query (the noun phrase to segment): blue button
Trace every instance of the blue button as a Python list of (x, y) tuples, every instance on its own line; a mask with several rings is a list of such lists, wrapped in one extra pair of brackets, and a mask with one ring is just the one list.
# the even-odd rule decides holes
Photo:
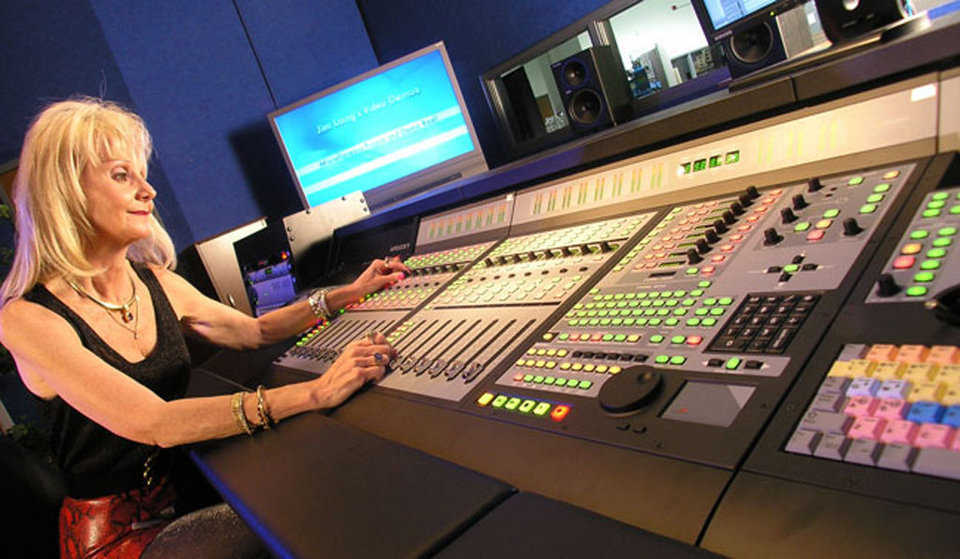
[(954, 428), (960, 427), (960, 405), (955, 405), (947, 408), (945, 413), (941, 421), (941, 423)]
[(945, 408), (935, 402), (921, 401), (913, 404), (910, 409), (906, 418), (907, 420), (919, 423), (939, 423), (945, 412)]

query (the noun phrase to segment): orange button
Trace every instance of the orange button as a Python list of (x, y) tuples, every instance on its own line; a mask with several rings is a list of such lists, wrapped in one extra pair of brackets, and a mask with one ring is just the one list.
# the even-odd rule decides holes
[(904, 246), (901, 250), (901, 254), (910, 255), (919, 253), (922, 249), (922, 244), (918, 243), (911, 243)]
[(957, 346), (935, 345), (931, 349), (927, 357), (927, 362), (947, 365), (960, 362), (960, 350)]
[(565, 405), (557, 405), (552, 411), (550, 415), (554, 421), (559, 422), (563, 420), (568, 414), (570, 410), (569, 406)]
[(702, 341), (702, 337), (700, 336), (688, 336), (686, 339), (686, 343), (691, 346), (695, 346), (700, 344)]
[(880, 361), (894, 361), (897, 356), (898, 350), (897, 346), (888, 344), (877, 344), (872, 345), (865, 358), (866, 360), (879, 362)]
[(899, 176), (900, 172), (899, 170), (893, 170), (895, 171), (890, 171), (884, 174), (883, 177), (885, 179), (891, 179), (895, 178)]
[(901, 345), (896, 358), (897, 361), (907, 363), (920, 363), (924, 362), (930, 350), (926, 346), (920, 345)]

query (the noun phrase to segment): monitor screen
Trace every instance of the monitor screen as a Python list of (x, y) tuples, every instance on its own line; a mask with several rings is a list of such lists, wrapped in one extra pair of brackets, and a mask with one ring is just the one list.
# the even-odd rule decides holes
[(356, 191), (363, 191), (372, 210), (441, 183), (486, 170), (486, 164), (443, 44), (437, 43), (269, 114), (269, 120), (307, 209)]
[(739, 24), (761, 14), (776, 15), (803, 3), (807, 0), (694, 0), (693, 4), (696, 10), (707, 35), (715, 40)]

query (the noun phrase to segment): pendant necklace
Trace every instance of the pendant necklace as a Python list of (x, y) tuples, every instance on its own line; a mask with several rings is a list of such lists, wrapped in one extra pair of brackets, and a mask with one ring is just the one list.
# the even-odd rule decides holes
[[(134, 338), (138, 339), (138, 330), (140, 310), (139, 305), (139, 297), (136, 291), (136, 283), (131, 274), (130, 279), (132, 291), (131, 297), (124, 303), (120, 304), (112, 303), (105, 301), (87, 291), (71, 279), (65, 278), (68, 284), (79, 294), (87, 298), (95, 303), (105, 310), (119, 325), (133, 334)], [(119, 311), (121, 320), (117, 320), (116, 317), (109, 311)], [(133, 322), (133, 327), (129, 326), (129, 322)]]

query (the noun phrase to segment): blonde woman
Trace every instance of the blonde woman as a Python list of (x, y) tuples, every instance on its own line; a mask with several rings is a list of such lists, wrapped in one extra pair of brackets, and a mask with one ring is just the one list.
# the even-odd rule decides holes
[(0, 289), (0, 342), (11, 351), (24, 384), (44, 404), (52, 421), (54, 452), (67, 480), (68, 493), (60, 512), (62, 557), (219, 556), (243, 556), (242, 548), (256, 548), (255, 540), (225, 505), (195, 512), (173, 521), (177, 500), (170, 458), (172, 446), (253, 432), (297, 413), (338, 405), (362, 385), (383, 375), (385, 365), (395, 353), (380, 334), (351, 343), (326, 374), (311, 381), (268, 390), (217, 397), (183, 398), (191, 366), (182, 333), (186, 332), (225, 347), (244, 349), (282, 341), (311, 326), (319, 316), (329, 314), (403, 276), (405, 269), (398, 261), (377, 260), (350, 285), (330, 292), (316, 292), (308, 299), (254, 319), (204, 296), (171, 270), (175, 266), (173, 244), (154, 215), (155, 191), (146, 178), (152, 141), (140, 117), (116, 105), (99, 99), (81, 98), (52, 104), (37, 116), (25, 137), (14, 192), (17, 233), (16, 253), (10, 274)]

